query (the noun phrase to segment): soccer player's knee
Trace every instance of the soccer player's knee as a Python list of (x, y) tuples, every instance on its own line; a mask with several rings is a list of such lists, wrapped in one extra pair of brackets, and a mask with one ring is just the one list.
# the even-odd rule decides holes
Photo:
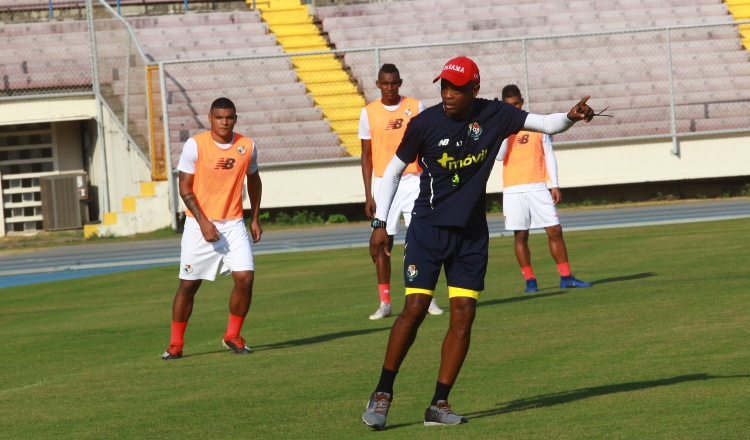
[(251, 287), (254, 279), (254, 273), (251, 271), (244, 271), (242, 272), (236, 272), (233, 274), (233, 278), (236, 285), (244, 287), (249, 288)]

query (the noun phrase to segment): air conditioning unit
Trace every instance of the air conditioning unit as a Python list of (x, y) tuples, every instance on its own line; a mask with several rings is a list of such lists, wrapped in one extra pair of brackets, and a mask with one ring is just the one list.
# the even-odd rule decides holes
[(63, 175), (41, 177), (40, 181), (42, 204), (43, 228), (48, 231), (82, 228), (87, 218), (88, 183), (86, 174), (69, 174)]

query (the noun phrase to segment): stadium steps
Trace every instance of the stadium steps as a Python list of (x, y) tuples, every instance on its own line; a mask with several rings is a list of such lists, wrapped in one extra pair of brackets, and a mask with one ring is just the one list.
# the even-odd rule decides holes
[[(746, 20), (750, 20), (750, 0), (726, 0), (727, 10), (733, 15), (735, 20), (739, 21)], [(743, 25), (739, 25), (742, 41), (745, 49), (750, 50), (750, 25), (747, 24)]]
[[(357, 136), (360, 110), (366, 104), (357, 87), (334, 54), (321, 54), (316, 56), (292, 57), (292, 63), (300, 81), (305, 84), (308, 92), (312, 95), (316, 106), (320, 107), (324, 118), (330, 122), (331, 129), (337, 133), (341, 143), (352, 157), (361, 155), (360, 141)], [(268, 24), (269, 32), (275, 34), (277, 41), (284, 49), (284, 53), (311, 52), (325, 52), (330, 50), (327, 40), (322, 36), (306, 5), (300, 5), (299, 0), (269, 0), (255, 3), (260, 12), (262, 20)]]
[(167, 206), (169, 185), (167, 181), (153, 182), (140, 182), (140, 195), (132, 197), (122, 197), (122, 212), (107, 212), (103, 214), (102, 223), (84, 225), (84, 237), (89, 238), (96, 236), (102, 237), (130, 235), (140, 233), (151, 232), (170, 225), (171, 221), (169, 215), (165, 215), (164, 205)]

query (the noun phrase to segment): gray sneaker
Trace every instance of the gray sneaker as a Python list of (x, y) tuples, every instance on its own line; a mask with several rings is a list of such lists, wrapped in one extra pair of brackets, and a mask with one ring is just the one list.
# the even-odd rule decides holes
[(381, 319), (392, 315), (391, 304), (387, 303), (381, 302), (381, 304), (377, 311), (372, 315), (368, 316), (370, 320), (374, 320)]
[(439, 400), (436, 404), (429, 407), (425, 410), (424, 425), (427, 426), (431, 426), (454, 425), (468, 423), (468, 420), (463, 416), (457, 415), (452, 411), (450, 406), (446, 400)]
[(366, 410), (362, 417), (364, 423), (376, 430), (381, 430), (385, 427), (387, 414), (393, 397), (387, 393), (374, 392), (371, 397), (367, 405)]

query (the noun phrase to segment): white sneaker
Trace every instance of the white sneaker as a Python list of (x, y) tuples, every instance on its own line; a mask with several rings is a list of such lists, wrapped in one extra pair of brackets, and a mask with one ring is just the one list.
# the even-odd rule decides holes
[(377, 311), (373, 314), (369, 316), (369, 320), (374, 320), (381, 319), (386, 317), (391, 316), (392, 312), (391, 311), (391, 304), (387, 303), (381, 302), (381, 304)]
[(444, 312), (441, 308), (440, 309), (436, 303), (436, 300), (433, 298), (428, 309), (428, 313), (432, 315), (442, 315)]

